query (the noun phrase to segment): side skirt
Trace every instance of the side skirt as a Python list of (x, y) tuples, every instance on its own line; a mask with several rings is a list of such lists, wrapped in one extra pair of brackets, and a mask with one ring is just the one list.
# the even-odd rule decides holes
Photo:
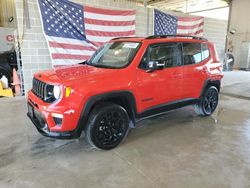
[(136, 121), (137, 122), (141, 121), (141, 120), (149, 118), (155, 116), (159, 115), (164, 114), (172, 110), (173, 110), (184, 107), (185, 106), (192, 105), (197, 103), (199, 99), (185, 99), (183, 100), (177, 101), (161, 105), (152, 107), (146, 110), (139, 114), (137, 114)]

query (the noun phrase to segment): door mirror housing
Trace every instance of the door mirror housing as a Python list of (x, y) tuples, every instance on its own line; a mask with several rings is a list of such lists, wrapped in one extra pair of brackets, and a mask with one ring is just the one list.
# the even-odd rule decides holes
[(156, 70), (162, 70), (164, 68), (165, 64), (159, 61), (148, 61), (147, 63), (147, 67), (146, 72), (154, 72)]

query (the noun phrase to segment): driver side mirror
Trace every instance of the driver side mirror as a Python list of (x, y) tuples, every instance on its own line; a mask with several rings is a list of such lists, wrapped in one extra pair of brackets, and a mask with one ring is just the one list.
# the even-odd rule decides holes
[(161, 62), (157, 61), (148, 61), (147, 63), (146, 72), (154, 72), (156, 70), (162, 70), (165, 66), (165, 64)]

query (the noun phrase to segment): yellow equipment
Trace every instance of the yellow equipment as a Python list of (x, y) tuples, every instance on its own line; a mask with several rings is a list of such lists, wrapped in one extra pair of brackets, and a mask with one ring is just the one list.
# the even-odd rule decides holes
[(0, 80), (0, 96), (7, 97), (14, 97), (12, 90), (13, 89), (8, 88), (10, 89), (4, 89), (3, 86), (2, 82)]

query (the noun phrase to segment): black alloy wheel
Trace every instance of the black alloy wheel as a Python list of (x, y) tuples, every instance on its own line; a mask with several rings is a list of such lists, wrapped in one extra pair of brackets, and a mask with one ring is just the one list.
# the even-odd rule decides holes
[(122, 107), (118, 105), (110, 103), (105, 103), (94, 108), (93, 112), (91, 113), (87, 130), (87, 139), (90, 144), (100, 149), (106, 149), (104, 150), (112, 149), (119, 145), (127, 135), (129, 124), (129, 118), (127, 113), (125, 109)]
[(197, 113), (198, 114), (202, 116), (210, 116), (214, 112), (218, 105), (219, 95), (218, 89), (214, 86), (209, 86), (211, 87), (208, 87), (199, 101), (195, 106), (195, 110)]
[(203, 100), (203, 107), (204, 113), (208, 115), (212, 114), (215, 110), (218, 104), (218, 92), (216, 88), (215, 89), (213, 88), (209, 88), (206, 93)]

